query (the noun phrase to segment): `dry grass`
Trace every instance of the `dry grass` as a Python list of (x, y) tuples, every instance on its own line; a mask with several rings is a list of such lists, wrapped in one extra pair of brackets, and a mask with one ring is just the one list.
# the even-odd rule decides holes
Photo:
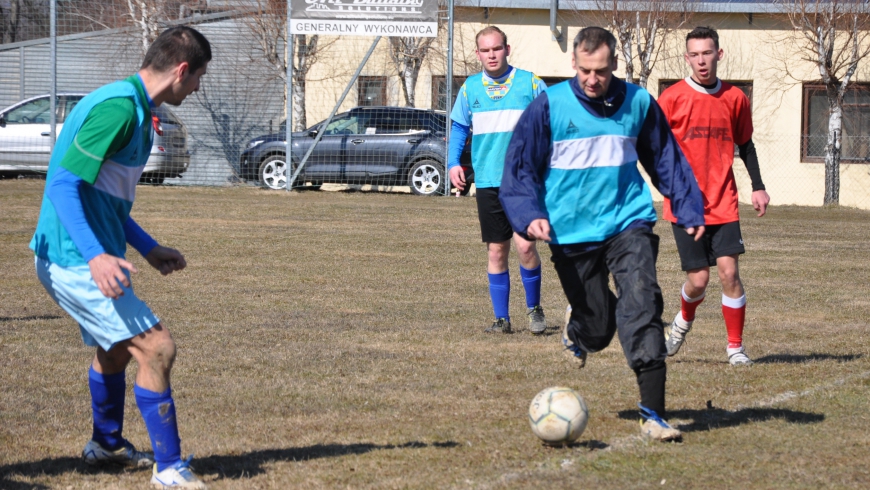
[[(870, 433), (868, 426), (870, 271), (867, 211), (774, 207), (766, 218), (757, 219), (745, 208), (743, 228), (749, 252), (741, 262), (749, 299), (747, 345), (757, 365), (735, 370), (726, 364), (718, 285), (711, 286), (687, 345), (669, 364), (669, 409), (686, 436), (684, 444), (650, 444), (639, 439), (634, 410), (638, 391), (617, 343), (592, 358), (584, 371), (571, 372), (563, 361), (555, 333), (566, 304), (551, 266), (545, 263), (543, 302), (553, 329), (546, 337), (483, 335), (491, 315), (473, 200), (360, 193), (306, 192), (290, 194), (246, 188), (140, 188), (134, 215), (156, 238), (185, 252), (190, 268), (167, 279), (148, 269), (134, 278), (137, 290), (174, 333), (180, 349), (173, 380), (184, 452), (196, 453), (195, 466), (212, 488), (578, 488), (768, 488), (867, 487), (870, 483)], [(76, 326), (48, 297), (36, 279), (28, 243), (38, 214), (42, 181), (0, 181), (0, 360), (0, 488), (146, 488), (148, 472), (92, 471), (77, 458), (90, 433), (90, 409), (86, 378), (92, 350), (83, 346)], [(569, 385), (584, 395), (591, 409), (591, 421), (578, 446), (550, 450), (534, 440), (525, 417), (528, 403), (539, 390), (552, 385)], [(662, 238), (659, 268), (668, 318), (675, 313), (682, 276), (668, 225), (657, 226)], [(130, 394), (125, 433), (137, 446), (148, 447), (147, 435)], [(524, 326), (521, 283), (514, 265), (512, 312), (517, 325)]]

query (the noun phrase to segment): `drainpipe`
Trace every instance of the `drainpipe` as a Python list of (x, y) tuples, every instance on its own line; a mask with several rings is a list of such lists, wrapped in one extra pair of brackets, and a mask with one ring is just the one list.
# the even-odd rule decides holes
[(550, 5), (550, 29), (553, 36), (553, 41), (561, 41), (562, 35), (557, 26), (558, 0), (551, 0)]

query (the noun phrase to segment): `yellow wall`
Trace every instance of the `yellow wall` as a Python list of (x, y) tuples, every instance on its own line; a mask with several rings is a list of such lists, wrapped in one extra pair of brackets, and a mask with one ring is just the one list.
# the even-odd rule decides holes
[[(800, 156), (802, 81), (819, 79), (812, 64), (802, 61), (783, 18), (756, 14), (751, 20), (744, 14), (695, 15), (689, 22), (690, 26), (709, 25), (717, 28), (725, 55), (719, 66), (719, 77), (726, 80), (753, 81), (753, 116), (755, 127), (754, 141), (757, 148), (763, 177), (773, 204), (822, 205), (824, 192), (824, 165), (820, 163), (801, 163)], [(541, 76), (573, 76), (570, 56), (571, 42), (581, 27), (597, 20), (591, 12), (561, 12), (559, 27), (567, 34), (562, 42), (553, 41), (549, 28), (549, 12), (545, 10), (490, 9), (487, 19), (483, 9), (456, 9), (454, 75), (467, 75), (479, 70), (474, 54), (474, 34), (486, 25), (496, 25), (506, 32), (512, 50), (510, 61), (513, 65), (532, 71)], [(373, 39), (369, 38), (347, 37), (336, 39), (308, 77), (308, 123), (312, 124), (326, 117)], [(689, 71), (682, 58), (685, 30), (671, 36), (662, 51), (648, 83), (648, 90), (657, 97), (659, 79), (678, 79), (688, 75)], [(841, 170), (840, 204), (870, 209), (870, 165), (842, 164)], [(441, 34), (421, 72), (417, 84), (416, 107), (430, 108), (432, 75), (443, 75), (446, 71), (446, 33)], [(388, 102), (392, 105), (404, 105), (399, 78), (386, 50), (388, 40), (383, 38), (362, 75), (389, 75)], [(752, 187), (742, 162), (737, 158), (734, 166), (741, 201), (748, 202)], [(355, 106), (357, 94), (354, 87), (340, 109), (345, 110)], [(866, 62), (853, 80), (864, 81), (870, 79)], [(622, 65), (617, 75), (624, 75)]]

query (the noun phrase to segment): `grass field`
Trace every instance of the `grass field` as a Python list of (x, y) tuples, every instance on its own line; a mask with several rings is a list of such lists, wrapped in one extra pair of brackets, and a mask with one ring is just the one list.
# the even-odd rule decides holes
[[(647, 443), (640, 438), (636, 417), (637, 387), (616, 340), (581, 371), (571, 371), (560, 351), (558, 329), (566, 304), (545, 246), (543, 300), (551, 330), (537, 338), (525, 331), (523, 292), (515, 260), (513, 266), (512, 316), (520, 331), (507, 337), (481, 333), (492, 322), (474, 202), (471, 198), (435, 198), (353, 192), (271, 192), (250, 188), (139, 188), (133, 215), (159, 242), (185, 252), (189, 268), (164, 279), (133, 252), (130, 256), (141, 270), (133, 285), (173, 333), (180, 349), (172, 380), (184, 453), (195, 453), (194, 468), (213, 489), (355, 488), (869, 488), (870, 480), (870, 213), (847, 209), (775, 207), (761, 220), (744, 207), (742, 226), (748, 252), (740, 262), (748, 297), (746, 341), (755, 366), (735, 370), (727, 364), (718, 285), (713, 282), (683, 351), (669, 361), (668, 402), (670, 420), (685, 433), (682, 444)], [(36, 279), (28, 243), (36, 222), (44, 181), (0, 181), (0, 425), (0, 489), (147, 488), (148, 471), (90, 470), (78, 458), (91, 430), (87, 367), (94, 352), (82, 344), (76, 324), (51, 301)], [(589, 426), (575, 447), (545, 448), (530, 434), (527, 405), (538, 391), (553, 384), (573, 387), (585, 397), (591, 411)], [(659, 280), (665, 293), (665, 320), (675, 315), (682, 278), (669, 226), (660, 222)], [(150, 445), (132, 395), (133, 366), (129, 371), (125, 436), (142, 449)]]

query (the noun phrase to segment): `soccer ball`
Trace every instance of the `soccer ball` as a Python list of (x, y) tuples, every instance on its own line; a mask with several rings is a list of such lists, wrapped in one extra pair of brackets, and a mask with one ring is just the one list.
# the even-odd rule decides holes
[(537, 394), (533, 399), (529, 408), (529, 420), (532, 430), (545, 444), (553, 446), (562, 446), (576, 441), (584, 431), (588, 421), (588, 409), (584, 400), (579, 394), (570, 388), (562, 387), (550, 387)]

